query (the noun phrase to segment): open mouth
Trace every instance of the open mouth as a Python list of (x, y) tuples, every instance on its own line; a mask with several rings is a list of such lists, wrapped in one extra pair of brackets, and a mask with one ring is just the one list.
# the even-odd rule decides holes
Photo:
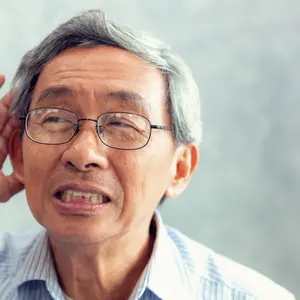
[(111, 201), (110, 200), (110, 199), (104, 195), (81, 191), (68, 189), (63, 191), (58, 191), (54, 194), (55, 198), (59, 200), (68, 203), (77, 202), (83, 202), (93, 204), (105, 204)]

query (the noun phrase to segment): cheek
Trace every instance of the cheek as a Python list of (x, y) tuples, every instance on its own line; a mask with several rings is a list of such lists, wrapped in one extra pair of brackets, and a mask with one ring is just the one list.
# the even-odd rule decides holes
[(34, 203), (41, 203), (40, 199), (45, 196), (46, 192), (46, 187), (48, 179), (51, 175), (51, 171), (55, 165), (56, 161), (55, 154), (51, 147), (27, 141), (28, 142), (24, 142), (23, 152), (24, 174), (24, 178), (27, 197), (28, 201), (30, 205)]
[(131, 196), (137, 193), (139, 193), (140, 189), (140, 183), (143, 176), (143, 165), (140, 165), (143, 161), (136, 152), (129, 153), (129, 151), (124, 153), (126, 155), (122, 155), (122, 159), (119, 159), (117, 164), (115, 164), (115, 169), (118, 176), (126, 197), (130, 195)]
[(123, 190), (124, 200), (123, 204), (125, 209), (128, 213), (134, 213), (139, 201), (143, 195), (143, 189), (142, 184), (146, 169), (145, 162), (146, 157), (140, 149), (136, 151), (120, 151), (115, 153), (111, 158), (111, 165), (118, 179), (121, 189)]
[(44, 151), (40, 151), (39, 149), (39, 145), (28, 142), (29, 143), (24, 143), (24, 147), (23, 152), (25, 180), (30, 181), (34, 178), (41, 176), (45, 171), (45, 165), (47, 164), (43, 164), (46, 154)]
[(145, 201), (148, 201), (149, 205), (153, 206), (153, 201), (159, 201), (160, 194), (163, 193), (165, 188), (169, 181), (170, 175), (170, 168), (172, 156), (167, 150), (159, 149), (149, 144), (143, 149), (126, 153), (122, 155), (122, 159), (115, 160), (117, 162), (114, 167), (117, 173), (125, 195), (126, 202), (131, 205), (137, 202), (136, 204), (142, 202), (145, 207), (147, 206)]

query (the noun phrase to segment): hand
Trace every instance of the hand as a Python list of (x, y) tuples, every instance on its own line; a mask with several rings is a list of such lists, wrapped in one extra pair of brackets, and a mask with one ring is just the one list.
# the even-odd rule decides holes
[[(23, 189), (24, 187), (22, 183), (18, 181), (14, 173), (7, 176), (5, 176), (2, 170), (4, 162), (8, 155), (8, 148), (9, 138), (13, 130), (18, 127), (18, 121), (13, 117), (9, 117), (9, 109), (12, 98), (12, 92), (8, 92), (0, 101), (0, 202), (6, 202), (14, 195)], [(4, 75), (0, 74), (0, 89), (5, 81)]]

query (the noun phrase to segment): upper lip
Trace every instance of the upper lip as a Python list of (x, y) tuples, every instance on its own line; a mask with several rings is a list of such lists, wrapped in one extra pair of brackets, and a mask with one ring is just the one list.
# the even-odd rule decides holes
[(68, 190), (73, 190), (88, 193), (97, 194), (102, 195), (109, 199), (111, 199), (111, 197), (104, 189), (100, 188), (99, 187), (92, 184), (86, 183), (66, 183), (68, 184), (63, 184), (57, 187), (54, 192), (54, 195), (59, 192), (62, 192)]

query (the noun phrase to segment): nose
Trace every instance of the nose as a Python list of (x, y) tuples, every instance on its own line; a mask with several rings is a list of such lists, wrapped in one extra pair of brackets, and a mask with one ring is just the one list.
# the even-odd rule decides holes
[(101, 141), (97, 133), (93, 122), (89, 124), (87, 123), (81, 126), (79, 131), (67, 145), (68, 145), (61, 158), (62, 162), (65, 166), (70, 167), (79, 171), (84, 172), (90, 171), (92, 169), (96, 168), (107, 169), (109, 162), (105, 151), (106, 147)]

